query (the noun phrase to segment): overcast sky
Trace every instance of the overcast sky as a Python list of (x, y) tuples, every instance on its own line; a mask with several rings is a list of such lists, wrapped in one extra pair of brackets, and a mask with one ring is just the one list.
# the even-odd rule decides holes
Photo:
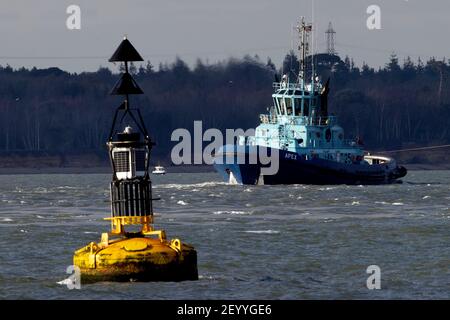
[[(1, 0), (0, 5), (0, 64), (16, 67), (44, 67), (55, 66), (72, 72), (93, 71), (100, 66), (111, 66), (107, 61), (125, 33), (145, 59), (157, 66), (161, 62), (172, 62), (177, 55), (192, 65), (198, 57), (210, 63), (232, 56), (241, 57), (246, 54), (257, 54), (264, 60), (270, 56), (278, 66), (292, 45), (292, 27), (302, 15), (312, 20), (312, 0), (129, 0), (125, 1), (111, 0)], [(336, 31), (336, 49), (341, 56), (350, 55), (358, 65), (365, 61), (372, 66), (377, 67), (385, 63), (391, 52), (396, 52), (401, 60), (408, 54), (416, 61), (419, 56), (425, 59), (431, 56), (450, 58), (448, 36), (450, 29), (450, 0), (314, 0), (314, 20), (316, 28), (317, 52), (325, 51), (325, 30), (331, 20)], [(66, 25), (66, 8), (73, 3), (81, 7), (81, 30), (67, 30)], [(367, 7), (373, 4), (380, 5), (382, 29), (370, 31), (366, 26)]]

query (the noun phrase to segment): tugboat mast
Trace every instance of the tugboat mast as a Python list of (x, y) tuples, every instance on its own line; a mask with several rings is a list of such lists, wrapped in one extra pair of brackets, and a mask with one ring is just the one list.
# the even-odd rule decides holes
[[(303, 16), (301, 22), (297, 25), (296, 29), (298, 33), (300, 42), (298, 47), (299, 53), (299, 68), (298, 83), (303, 91), (305, 90), (306, 82), (307, 71), (306, 66), (306, 59), (309, 53), (310, 49), (310, 44), (309, 46), (310, 39), (310, 35), (312, 31), (312, 24), (306, 24)], [(312, 81), (310, 82), (314, 83), (314, 75), (312, 72)]]

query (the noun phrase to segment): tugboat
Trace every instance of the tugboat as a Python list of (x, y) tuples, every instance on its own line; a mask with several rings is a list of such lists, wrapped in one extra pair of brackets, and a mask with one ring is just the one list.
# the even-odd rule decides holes
[(166, 173), (165, 167), (157, 165), (159, 166), (155, 166), (154, 171), (153, 169), (152, 174), (161, 175), (167, 174)]
[[(239, 136), (236, 144), (228, 144), (219, 148), (213, 157), (214, 167), (223, 177), (226, 182), (237, 184), (344, 184), (355, 185), (396, 183), (407, 174), (406, 168), (397, 165), (396, 161), (389, 157), (365, 154), (360, 140), (344, 140), (344, 129), (338, 125), (337, 118), (328, 114), (329, 79), (324, 85), (314, 72), (314, 63), (310, 63), (311, 69), (307, 70), (307, 61), (314, 61), (312, 54), (308, 58), (312, 26), (303, 20), (296, 28), (300, 37), (299, 54), (300, 68), (298, 78), (292, 83), (287, 75), (283, 75), (282, 80), (274, 82), (273, 104), (268, 113), (260, 115), (260, 123), (253, 136)], [(265, 174), (265, 170), (269, 165), (260, 158), (261, 153), (272, 156), (277, 155), (278, 168), (272, 174)], [(256, 161), (249, 161), (253, 157)]]

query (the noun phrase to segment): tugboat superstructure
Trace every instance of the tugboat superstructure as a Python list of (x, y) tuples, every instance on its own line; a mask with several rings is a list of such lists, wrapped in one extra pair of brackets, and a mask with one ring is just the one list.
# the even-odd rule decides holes
[[(313, 55), (309, 56), (309, 41), (313, 26), (302, 21), (297, 28), (299, 36), (299, 57), (300, 65), (298, 77), (293, 83), (286, 74), (280, 81), (274, 83), (273, 104), (268, 114), (260, 114), (260, 125), (256, 128), (254, 136), (239, 137), (237, 145), (224, 145), (215, 155), (215, 168), (229, 182), (241, 184), (291, 184), (295, 183), (320, 184), (371, 184), (390, 183), (406, 175), (406, 169), (397, 165), (394, 159), (386, 157), (366, 155), (359, 140), (345, 140), (343, 128), (338, 125), (337, 117), (328, 115), (329, 80), (323, 85), (314, 71)], [(259, 153), (261, 149), (269, 150), (269, 153), (278, 152), (279, 169), (277, 173), (270, 175), (261, 175), (263, 163), (249, 164), (236, 161), (240, 154), (248, 155), (254, 152)], [(308, 71), (307, 57), (311, 62), (311, 67)]]

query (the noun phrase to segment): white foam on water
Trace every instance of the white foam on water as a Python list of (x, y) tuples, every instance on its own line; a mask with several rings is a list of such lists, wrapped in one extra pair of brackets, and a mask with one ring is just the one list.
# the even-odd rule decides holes
[(210, 181), (212, 182), (207, 182), (192, 184), (168, 184), (154, 185), (154, 188), (176, 189), (193, 188), (201, 188), (215, 186), (224, 185), (228, 185), (226, 184), (228, 183), (224, 182)]
[(422, 198), (423, 199), (427, 199), (432, 197), (427, 195)]
[(39, 187), (34, 190), (32, 191), (35, 193), (49, 193), (49, 190), (46, 188), (43, 187)]
[(21, 229), (20, 232), (24, 233), (28, 233), (28, 231)]
[(220, 276), (204, 275), (200, 275), (198, 276), (199, 280), (211, 280), (213, 281), (222, 280), (226, 278)]
[(350, 204), (353, 206), (354, 205), (360, 205), (360, 202), (358, 201), (354, 201)]
[(207, 195), (210, 197), (215, 197), (219, 198), (223, 196), (221, 194), (223, 193), (215, 194), (211, 193)]
[(182, 205), (184, 206), (188, 204), (189, 203), (184, 202), (186, 201), (180, 200), (177, 202), (177, 204)]
[(246, 192), (251, 192), (253, 191), (249, 188), (247, 188), (243, 191)]
[(226, 210), (224, 211), (214, 211), (213, 214), (218, 215), (224, 214), (239, 215), (249, 215), (253, 214), (251, 212), (241, 211), (230, 210)]
[(395, 202), (393, 203), (392, 204), (392, 205), (397, 206), (403, 206), (404, 204), (400, 202)]
[(56, 187), (56, 189), (77, 189), (77, 187), (67, 186), (58, 186), (60, 187)]
[(40, 215), (36, 215), (36, 218), (40, 219), (44, 219), (46, 218)]
[(4, 222), (12, 222), (13, 220), (9, 218), (2, 218), (1, 221)]
[(73, 284), (73, 279), (71, 279), (71, 277), (68, 278), (58, 282), (55, 282), (60, 285), (64, 285), (66, 286), (70, 284)]
[(382, 204), (384, 205), (389, 204), (387, 202), (383, 201), (375, 201), (375, 204)]
[(88, 231), (86, 231), (82, 233), (86, 234), (98, 234), (98, 232)]
[(279, 232), (280, 231), (272, 230), (268, 229), (270, 230), (248, 230), (243, 232), (247, 233), (262, 234), (278, 234)]

